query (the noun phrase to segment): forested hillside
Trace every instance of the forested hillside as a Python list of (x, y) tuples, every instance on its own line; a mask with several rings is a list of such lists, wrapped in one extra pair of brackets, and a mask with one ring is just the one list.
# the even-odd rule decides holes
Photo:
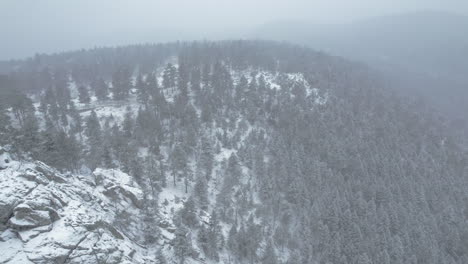
[[(423, 263), (468, 263), (468, 156), (447, 131), (444, 121), (421, 102), (400, 98), (382, 77), (367, 67), (303, 47), (269, 41), (223, 41), (144, 45), (86, 50), (49, 55), (39, 55), (27, 60), (2, 63), (0, 82), (0, 155), (8, 156), (0, 165), (0, 233), (0, 251), (17, 252), (23, 262), (42, 263), (146, 263), (354, 263), (358, 264)], [(72, 246), (47, 242), (60, 234), (61, 229), (83, 239)], [(65, 201), (51, 210), (33, 206), (34, 197), (50, 197)], [(4, 257), (0, 256), (0, 263), (19, 263), (14, 254)], [(45, 221), (32, 221), (45, 211), (56, 213)], [(88, 219), (86, 214), (72, 214), (84, 208), (98, 217)], [(16, 190), (24, 190), (25, 197), (9, 198)], [(43, 187), (29, 189), (28, 179)], [(50, 254), (51, 248), (67, 249), (62, 253)], [(69, 201), (82, 201), (82, 207)], [(116, 246), (106, 248), (106, 241)]]
[(306, 45), (314, 49), (322, 50), (348, 58), (365, 62), (377, 69), (390, 76), (389, 81), (393, 82), (403, 96), (409, 96), (415, 93), (424, 97), (426, 101), (447, 117), (455, 120), (456, 126), (462, 126), (466, 128), (468, 123), (466, 118), (468, 95), (467, 89), (468, 83), (468, 62), (465, 58), (468, 51), (468, 36), (463, 29), (468, 27), (468, 16), (461, 14), (446, 12), (425, 10), (377, 17), (360, 20), (347, 24), (320, 25), (304, 22), (282, 22), (266, 25), (257, 30), (254, 37), (261, 38), (292, 41)]

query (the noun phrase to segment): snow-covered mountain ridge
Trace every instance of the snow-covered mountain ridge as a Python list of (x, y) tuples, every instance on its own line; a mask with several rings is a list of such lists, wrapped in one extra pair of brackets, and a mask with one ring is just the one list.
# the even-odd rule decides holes
[(71, 263), (111, 263), (115, 262), (176, 264), (215, 263), (246, 264), (347, 263), (358, 264), (383, 263), (465, 264), (468, 256), (466, 220), (467, 155), (457, 147), (457, 141), (430, 112), (421, 105), (396, 96), (379, 76), (366, 67), (303, 48), (271, 43), (235, 42), (175, 44), (94, 51), (40, 58), (13, 73), (5, 80), (0, 76), (1, 93), (12, 101), (0, 100), (0, 123), (0, 142), (9, 152), (0, 162), (3, 197), (0, 251), (10, 252), (0, 257), (1, 262)]

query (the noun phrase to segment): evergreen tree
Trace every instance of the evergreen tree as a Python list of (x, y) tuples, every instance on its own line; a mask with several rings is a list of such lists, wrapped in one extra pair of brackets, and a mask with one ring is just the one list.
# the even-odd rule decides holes
[(33, 112), (29, 112), (23, 119), (22, 125), (19, 132), (18, 144), (22, 150), (27, 151), (31, 153), (37, 153), (38, 149), (39, 139), (39, 127), (37, 119)]
[(73, 102), (70, 105), (69, 111), (72, 121), (71, 127), (70, 129), (70, 133), (74, 134), (78, 133), (81, 139), (83, 130), (82, 122), (82, 119), (80, 114), (76, 108)]
[(204, 65), (203, 63), (202, 74), (202, 81), (204, 90), (208, 90), (210, 86), (210, 84), (211, 76), (210, 78), (211, 72), (211, 66), (209, 63), (205, 63)]
[(128, 98), (130, 89), (131, 87), (131, 80), (130, 82), (131, 74), (130, 69), (127, 67), (123, 66), (118, 68), (116, 72), (112, 75), (113, 97), (114, 100), (124, 100)]
[(19, 123), (20, 126), (24, 127), (26, 124), (26, 119), (31, 118), (34, 114), (35, 108), (34, 108), (32, 100), (25, 94), (19, 91), (15, 90), (13, 90), (9, 96), (9, 105), (11, 108), (14, 115), (14, 116)]
[(219, 257), (218, 250), (222, 248), (224, 245), (224, 238), (222, 232), (221, 227), (219, 223), (217, 215), (215, 211), (213, 211), (210, 218), (208, 234), (208, 246), (209, 250), (208, 257), (216, 261), (219, 261)]
[(132, 176), (133, 176), (135, 180), (140, 186), (145, 184), (143, 181), (143, 176), (144, 172), (142, 167), (143, 163), (141, 160), (141, 158), (135, 155), (135, 156), (132, 157), (130, 161), (129, 171), (131, 175)]
[(122, 125), (123, 135), (127, 138), (132, 138), (133, 133), (134, 129), (134, 120), (132, 115), (132, 109), (129, 107), (127, 107), (126, 111)]
[(229, 231), (227, 243), (227, 247), (230, 251), (232, 253), (236, 255), (240, 255), (239, 251), (239, 244), (238, 246), (239, 240), (237, 236), (237, 220), (231, 227), (230, 231)]
[(146, 78), (147, 88), (148, 93), (154, 99), (156, 94), (160, 93), (160, 89), (158, 79), (156, 75), (157, 74), (148, 74)]
[(159, 166), (160, 170), (161, 184), (162, 187), (167, 187), (167, 183), (166, 174), (165, 166), (163, 158), (163, 155), (160, 155), (159, 158)]
[(44, 131), (42, 134), (41, 139), (40, 152), (45, 154), (44, 155), (42, 160), (48, 164), (52, 166), (58, 166), (60, 158), (61, 158), (60, 154), (60, 150), (58, 145), (55, 139), (56, 129), (49, 118), (46, 118), (46, 126)]
[(268, 241), (265, 251), (263, 255), (261, 263), (268, 264), (275, 264), (279, 263), (274, 249), (273, 243), (270, 241)]
[(203, 225), (202, 225), (198, 233), (198, 235), (197, 239), (199, 247), (201, 248), (207, 257), (208, 257), (210, 249), (209, 246), (209, 241), (208, 232), (205, 226)]
[(207, 178), (202, 175), (198, 175), (196, 183), (194, 187), (194, 194), (198, 202), (198, 204), (202, 209), (206, 209), (208, 206), (209, 201), (208, 200), (208, 183), (206, 179)]
[(85, 133), (88, 138), (89, 142), (90, 145), (94, 145), (100, 142), (101, 138), (101, 126), (98, 118), (96, 113), (93, 109), (90, 114), (86, 120), (86, 128)]
[(95, 95), (99, 101), (100, 100), (103, 101), (108, 99), (108, 92), (109, 88), (107, 83), (106, 83), (102, 77), (99, 77), (95, 83), (94, 82)]
[(179, 259), (179, 263), (182, 264), (186, 263), (186, 261), (187, 257), (191, 256), (192, 252), (192, 245), (189, 230), (186, 228), (182, 226), (178, 226), (176, 231), (175, 234), (175, 238), (171, 241), (174, 248), (175, 256)]
[(173, 183), (175, 187), (176, 185), (176, 181), (177, 177), (184, 176), (186, 177), (187, 171), (187, 160), (186, 153), (179, 143), (177, 144), (174, 149), (171, 155), (171, 162), (173, 178)]
[(200, 160), (202, 168), (204, 169), (207, 181), (208, 179), (210, 181), (213, 168), (213, 162), (214, 157), (213, 150), (209, 141), (206, 137), (203, 137), (201, 141), (201, 145), (202, 151)]
[(200, 69), (197, 67), (195, 67), (192, 71), (190, 77), (191, 90), (195, 93), (196, 99), (199, 100), (200, 93), (201, 89), (201, 76)]
[(179, 56), (179, 67), (177, 72), (178, 74), (177, 84), (179, 91), (179, 99), (182, 103), (186, 104), (188, 100), (188, 94), (189, 70), (183, 59)]
[(143, 203), (144, 204), (143, 211), (143, 219), (144, 239), (147, 244), (151, 244), (155, 243), (160, 235), (159, 229), (154, 227), (157, 225), (157, 219), (158, 209), (156, 197), (147, 195), (147, 191), (145, 187), (143, 187), (145, 193)]
[(198, 222), (196, 208), (194, 200), (191, 196), (184, 204), (184, 207), (180, 210), (180, 215), (182, 222), (183, 223), (187, 226), (192, 228), (198, 226)]
[(173, 88), (176, 86), (177, 70), (175, 66), (173, 64), (169, 63), (168, 63), (163, 73), (163, 87), (167, 89), (169, 88)]
[(100, 164), (102, 155), (101, 153), (102, 149), (101, 143), (102, 143), (101, 127), (96, 113), (93, 109), (86, 121), (86, 128), (85, 133), (88, 139), (88, 144), (89, 148), (88, 155), (88, 163), (89, 167), (93, 170)]
[(248, 82), (247, 78), (243, 75), (242, 75), (237, 85), (236, 86), (235, 95), (235, 99), (238, 105), (239, 104), (241, 105), (239, 106), (245, 105), (245, 93), (248, 87)]
[(137, 78), (135, 87), (137, 90), (137, 98), (140, 103), (144, 105), (147, 105), (149, 98), (149, 96), (148, 85), (144, 79), (142, 74), (140, 73)]
[(9, 139), (12, 127), (11, 126), (11, 121), (9, 116), (8, 115), (8, 111), (5, 105), (0, 98), (0, 145), (4, 145), (8, 140)]
[(115, 165), (113, 160), (112, 153), (110, 148), (112, 148), (107, 144), (106, 143), (103, 147), (102, 154), (102, 160), (105, 168), (114, 168), (114, 164)]
[(79, 99), (80, 103), (86, 103), (84, 104), (90, 103), (91, 98), (90, 98), (88, 90), (85, 86), (81, 85), (78, 89), (79, 95)]

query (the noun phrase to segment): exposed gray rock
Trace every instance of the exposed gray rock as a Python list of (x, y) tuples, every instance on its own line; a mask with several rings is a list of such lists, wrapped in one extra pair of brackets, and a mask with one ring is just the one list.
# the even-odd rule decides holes
[(123, 235), (115, 228), (111, 225), (109, 223), (102, 221), (98, 221), (94, 223), (89, 225), (86, 225), (86, 227), (89, 231), (93, 231), (100, 228), (108, 230), (115, 238), (120, 239), (124, 239)]
[[(151, 257), (147, 257), (147, 249), (139, 245), (143, 236), (139, 227), (140, 207), (143, 199), (141, 189), (128, 175), (120, 171), (98, 170), (99, 181), (95, 181), (88, 175), (64, 175), (40, 162), (30, 163), (11, 160), (8, 166), (0, 172), (0, 263), (138, 263), (154, 263)], [(126, 224), (115, 224), (121, 220), (122, 212), (133, 217), (124, 218)]]
[(35, 163), (36, 165), (35, 170), (41, 173), (48, 179), (52, 181), (54, 181), (58, 183), (65, 183), (66, 181), (62, 175), (56, 170), (47, 165), (42, 162), (36, 161)]
[(14, 208), (14, 213), (13, 217), (9, 219), (8, 225), (14, 229), (21, 230), (28, 229), (51, 224), (53, 221), (53, 219), (48, 211), (44, 210), (35, 210), (31, 208), (26, 204), (22, 204)]

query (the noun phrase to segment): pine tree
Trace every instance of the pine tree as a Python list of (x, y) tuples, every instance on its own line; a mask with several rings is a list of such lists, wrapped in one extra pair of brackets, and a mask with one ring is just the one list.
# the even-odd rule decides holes
[(127, 138), (132, 138), (134, 127), (134, 121), (132, 111), (130, 107), (127, 107), (126, 111), (122, 125), (123, 135)]
[(69, 87), (69, 73), (63, 68), (58, 68), (54, 74), (54, 85), (56, 98), (56, 102), (61, 110), (65, 110), (71, 99), (71, 97)]
[(236, 255), (239, 255), (238, 248), (239, 250), (239, 244), (238, 246), (239, 241), (237, 235), (237, 220), (231, 227), (231, 228), (228, 234), (227, 246), (230, 251)]
[(191, 196), (184, 204), (184, 207), (181, 209), (180, 214), (181, 219), (184, 224), (189, 227), (194, 227), (198, 226), (198, 222), (196, 208), (194, 200)]
[(81, 85), (78, 89), (79, 95), (79, 99), (80, 103), (84, 103), (85, 104), (90, 103), (91, 98), (90, 98), (88, 90), (85, 86)]
[(291, 264), (304, 263), (301, 260), (301, 256), (298, 250), (294, 250), (290, 255), (290, 257), (289, 257), (287, 262), (285, 263), (287, 264)]
[(82, 119), (80, 114), (76, 108), (73, 102), (70, 104), (69, 111), (72, 121), (71, 127), (70, 129), (70, 133), (74, 134), (78, 133), (81, 139), (83, 130), (82, 122)]
[(0, 98), (0, 145), (1, 145), (5, 144), (8, 140), (9, 139), (12, 127), (11, 126), (11, 122), (10, 118), (7, 113), (7, 108)]
[(200, 208), (205, 209), (208, 207), (208, 183), (205, 176), (199, 174), (198, 176), (197, 174), (197, 179), (196, 183), (194, 187), (194, 195), (196, 198), (200, 207)]
[(174, 65), (173, 65), (170, 63), (168, 63), (164, 71), (163, 76), (163, 87), (166, 89), (170, 88), (174, 88), (176, 86), (177, 70)]
[(218, 250), (224, 246), (224, 238), (222, 232), (221, 227), (219, 223), (216, 211), (212, 211), (210, 220), (209, 224), (208, 237), (208, 246), (209, 250), (208, 257), (216, 261), (219, 261), (219, 257)]
[(40, 152), (44, 154), (42, 157), (42, 161), (52, 166), (58, 166), (59, 161), (60, 157), (59, 147), (55, 139), (56, 130), (49, 118), (46, 118), (46, 126), (44, 131), (41, 136)]
[(159, 165), (161, 181), (161, 185), (163, 188), (167, 187), (167, 183), (166, 174), (165, 166), (164, 162), (163, 155), (159, 155)]
[(236, 84), (235, 97), (236, 103), (241, 106), (244, 105), (245, 105), (245, 93), (248, 87), (248, 82), (247, 78), (243, 75), (242, 75), (237, 85)]
[(187, 168), (187, 160), (186, 153), (179, 143), (177, 144), (174, 149), (171, 155), (171, 162), (173, 178), (173, 183), (175, 187), (176, 185), (176, 178), (180, 175), (184, 175), (186, 178)]
[(145, 187), (142, 187), (144, 191), (143, 208), (143, 221), (144, 237), (146, 244), (151, 244), (155, 243), (158, 239), (160, 232), (159, 228), (157, 228), (157, 222), (158, 208), (157, 201), (156, 197), (152, 195), (150, 196), (146, 193), (148, 192)]
[(204, 98), (202, 102), (201, 103), (201, 120), (205, 123), (211, 123), (213, 119), (213, 108), (211, 104), (211, 100), (208, 96), (208, 98)]
[(209, 255), (209, 250), (210, 252), (209, 243), (209, 239), (208, 232), (205, 226), (203, 225), (202, 225), (198, 233), (198, 235), (197, 239), (199, 247), (200, 247), (208, 258)]
[(365, 253), (364, 253), (360, 255), (357, 262), (359, 264), (370, 264), (372, 263), (367, 254)]
[(148, 104), (149, 96), (148, 85), (143, 78), (143, 75), (140, 73), (137, 78), (136, 84), (135, 88), (137, 89), (137, 98), (140, 103), (144, 105), (146, 105)]
[(62, 112), (60, 118), (60, 122), (61, 120), (62, 127), (67, 127), (69, 123), (68, 122), (68, 118), (65, 112)]
[(257, 257), (257, 249), (258, 249), (261, 238), (258, 226), (254, 223), (253, 215), (250, 215), (250, 216), (247, 222), (244, 239), (244, 243), (246, 243), (246, 257), (252, 262), (256, 261)]
[(9, 100), (8, 102), (16, 119), (19, 122), (20, 126), (24, 127), (26, 122), (25, 121), (26, 119), (31, 118), (34, 114), (35, 109), (32, 101), (27, 95), (22, 92), (17, 90), (13, 90), (11, 96), (10, 94)]
[(128, 98), (129, 93), (131, 86), (131, 80), (130, 82), (131, 74), (130, 69), (127, 67), (119, 67), (116, 72), (112, 75), (113, 97), (114, 100), (124, 100)]
[(147, 88), (148, 93), (154, 100), (155, 94), (156, 96), (159, 92), (160, 94), (160, 89), (158, 79), (156, 75), (151, 73), (152, 74), (148, 74), (146, 78)]
[(94, 85), (95, 93), (95, 97), (96, 95), (97, 99), (102, 101), (108, 99), (108, 92), (109, 88), (103, 78), (98, 78)]
[(188, 101), (188, 90), (189, 74), (187, 66), (185, 64), (183, 59), (179, 55), (179, 67), (177, 73), (178, 71), (178, 79), (177, 84), (179, 91), (179, 101), (185, 105)]
[(89, 148), (88, 157), (88, 164), (93, 171), (100, 163), (102, 155), (101, 153), (102, 149), (102, 144), (101, 146), (102, 141), (101, 128), (96, 112), (92, 110), (90, 115), (86, 121), (86, 128), (85, 133), (88, 138), (88, 144)]
[(100, 142), (101, 138), (101, 126), (98, 119), (96, 112), (92, 110), (86, 121), (86, 136), (87, 136), (89, 140), (89, 144), (92, 145)]
[(114, 163), (110, 147), (108, 144), (105, 144), (103, 148), (102, 155), (102, 160), (105, 168), (114, 168)]
[(135, 155), (135, 156), (132, 157), (130, 161), (129, 171), (131, 175), (140, 186), (145, 184), (143, 181), (143, 176), (144, 172), (142, 166), (143, 168), (143, 163), (141, 160), (141, 158)]
[(197, 100), (199, 99), (201, 87), (201, 77), (200, 70), (198, 67), (194, 67), (196, 68), (192, 69), (191, 76), (190, 80), (191, 86), (192, 91), (195, 93)]
[(202, 78), (203, 88), (204, 90), (208, 90), (210, 88), (210, 84), (211, 76), (210, 78), (211, 72), (211, 65), (207, 63), (203, 65), (202, 72)]
[(186, 261), (187, 257), (189, 257), (192, 253), (192, 247), (190, 235), (189, 230), (182, 226), (178, 226), (176, 231), (175, 234), (175, 238), (171, 241), (174, 248), (174, 251), (176, 256), (179, 260), (179, 264), (184, 264)]
[(212, 147), (208, 139), (209, 138), (203, 137), (201, 143), (201, 145), (202, 151), (200, 160), (202, 168), (204, 169), (207, 181), (208, 179), (210, 181), (213, 168), (213, 162), (214, 156)]
[(56, 137), (57, 144), (59, 149), (60, 157), (60, 162), (57, 167), (59, 168), (72, 170), (76, 170), (78, 166), (78, 163), (80, 159), (80, 155), (81, 147), (76, 140), (74, 136), (68, 136), (65, 131), (61, 130)]
[(271, 241), (268, 241), (265, 251), (263, 254), (262, 260), (261, 263), (268, 264), (275, 264), (279, 263), (276, 255), (275, 250)]
[(237, 157), (235, 154), (231, 154), (230, 158), (228, 160), (228, 164), (226, 170), (226, 175), (224, 183), (226, 189), (230, 188), (237, 183), (240, 179), (242, 173), (239, 166), (239, 162)]
[(23, 123), (20, 129), (19, 134), (19, 139), (17, 140), (18, 144), (22, 150), (28, 151), (31, 153), (36, 153), (39, 142), (39, 127), (37, 119), (33, 112), (29, 112), (23, 119)]

